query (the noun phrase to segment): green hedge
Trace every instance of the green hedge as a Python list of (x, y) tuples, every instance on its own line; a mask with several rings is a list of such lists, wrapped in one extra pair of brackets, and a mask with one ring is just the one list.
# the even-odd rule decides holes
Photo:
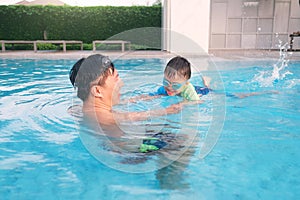
[[(48, 40), (81, 40), (85, 43), (90, 43), (94, 40), (104, 40), (124, 31), (144, 27), (161, 27), (161, 19), (162, 11), (161, 6), (150, 6), (115, 7), (109, 6), (85, 7), (59, 6), (25, 6), (20, 5), (16, 6), (0, 6), (0, 40), (44, 40), (44, 31), (46, 31)], [(155, 42), (155, 45), (160, 44), (160, 32), (158, 36)]]

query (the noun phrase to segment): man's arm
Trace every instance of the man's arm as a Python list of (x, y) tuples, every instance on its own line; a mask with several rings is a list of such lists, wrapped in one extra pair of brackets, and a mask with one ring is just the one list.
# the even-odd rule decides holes
[(151, 117), (163, 116), (166, 115), (171, 114), (175, 114), (181, 111), (182, 109), (182, 103), (176, 103), (178, 104), (173, 104), (168, 107), (164, 109), (158, 110), (153, 110), (138, 112), (121, 112), (123, 113), (118, 112), (114, 112), (114, 117), (116, 120), (117, 121), (139, 121), (146, 120)]

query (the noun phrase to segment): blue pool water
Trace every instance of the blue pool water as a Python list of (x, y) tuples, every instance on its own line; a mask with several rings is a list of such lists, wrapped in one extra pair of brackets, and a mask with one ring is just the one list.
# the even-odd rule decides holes
[[(208, 63), (208, 67), (200, 72), (194, 71), (191, 82), (197, 85), (201, 83), (198, 75), (204, 75), (212, 77), (211, 85), (215, 90), (203, 98), (204, 103), (199, 105), (186, 105), (180, 114), (150, 120), (136, 124), (122, 127), (125, 132), (134, 127), (162, 130), (193, 137), (188, 152), (180, 153), (186, 162), (174, 162), (158, 167), (158, 163), (164, 162), (159, 156), (150, 154), (143, 157), (143, 163), (135, 163), (134, 155), (122, 155), (105, 150), (101, 145), (101, 139), (92, 134), (84, 134), (80, 125), (80, 116), (72, 116), (66, 111), (71, 105), (81, 105), (68, 79), (68, 73), (75, 60), (20, 60), (0, 59), (0, 125), (1, 129), (0, 140), (0, 189), (1, 199), (155, 199), (296, 199), (300, 194), (300, 131), (299, 127), (300, 117), (300, 61), (290, 61), (286, 66), (276, 60), (252, 61), (218, 61)], [(122, 91), (124, 98), (153, 91), (160, 85), (162, 78), (162, 71), (166, 61), (162, 59), (132, 59), (128, 60), (116, 60), (115, 64), (125, 84)], [(164, 107), (181, 99), (170, 97), (164, 97), (151, 101), (117, 107), (116, 109), (142, 110)], [(257, 94), (257, 95), (239, 98), (246, 94)], [(215, 147), (210, 150), (204, 147)], [(205, 150), (208, 154), (203, 156)]]

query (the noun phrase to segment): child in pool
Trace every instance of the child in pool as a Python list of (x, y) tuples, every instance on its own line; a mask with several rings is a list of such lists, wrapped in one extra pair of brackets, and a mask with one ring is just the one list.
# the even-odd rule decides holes
[[(208, 94), (211, 89), (209, 87), (210, 77), (202, 77), (202, 82), (203, 80), (204, 87), (198, 86), (193, 86), (189, 81), (191, 74), (191, 65), (189, 61), (185, 58), (180, 56), (176, 56), (168, 62), (164, 71), (163, 86), (159, 87), (157, 91), (146, 95), (141, 95), (136, 97), (130, 98), (129, 102), (133, 103), (142, 100), (149, 100), (163, 96), (173, 96), (177, 95), (182, 96), (184, 100), (193, 101), (196, 103), (200, 100), (200, 96)], [(127, 103), (128, 101), (124, 101), (121, 103)]]
[(194, 86), (188, 81), (191, 77), (191, 65), (189, 61), (185, 58), (180, 56), (176, 56), (169, 61), (164, 71), (163, 85), (158, 89), (156, 93), (151, 95), (158, 95), (173, 96), (177, 95), (182, 96), (185, 100), (192, 101), (196, 101), (200, 100), (200, 96), (205, 95), (209, 92), (209, 79), (205, 77), (202, 77), (203, 82), (205, 87)]

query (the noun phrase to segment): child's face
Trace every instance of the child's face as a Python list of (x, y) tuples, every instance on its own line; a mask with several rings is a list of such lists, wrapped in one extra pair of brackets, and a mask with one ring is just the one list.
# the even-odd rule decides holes
[(182, 92), (183, 88), (183, 86), (187, 83), (187, 79), (181, 76), (177, 76), (173, 78), (168, 77), (165, 75), (163, 80), (163, 84), (165, 88), (165, 89), (169, 96), (174, 96)]

